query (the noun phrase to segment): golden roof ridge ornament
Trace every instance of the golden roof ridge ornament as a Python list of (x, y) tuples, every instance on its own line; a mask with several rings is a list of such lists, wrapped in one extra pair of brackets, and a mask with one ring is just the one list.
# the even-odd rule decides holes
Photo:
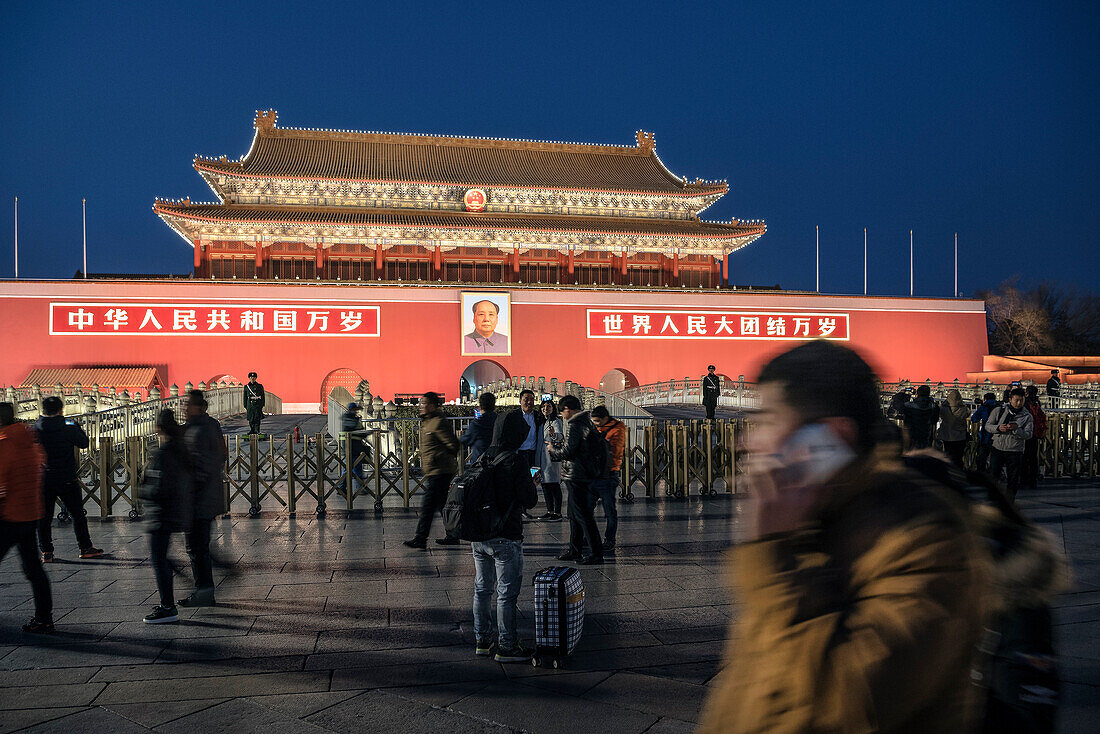
[(653, 151), (655, 148), (655, 133), (640, 130), (636, 132), (637, 147), (645, 151)]
[(257, 110), (254, 122), (254, 128), (260, 131), (266, 131), (275, 129), (277, 121), (278, 114), (275, 109), (270, 109), (266, 110)]

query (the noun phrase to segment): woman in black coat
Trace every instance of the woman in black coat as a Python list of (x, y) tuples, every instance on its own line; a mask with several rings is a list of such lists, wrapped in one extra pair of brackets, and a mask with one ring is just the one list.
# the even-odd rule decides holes
[(194, 504), (189, 462), (183, 441), (182, 430), (171, 410), (166, 409), (157, 414), (156, 429), (162, 443), (153, 453), (146, 470), (141, 492), (147, 531), (150, 535), (151, 558), (161, 603), (143, 620), (150, 624), (177, 622), (179, 618), (173, 595), (173, 571), (168, 559), (168, 548), (172, 533), (190, 531)]

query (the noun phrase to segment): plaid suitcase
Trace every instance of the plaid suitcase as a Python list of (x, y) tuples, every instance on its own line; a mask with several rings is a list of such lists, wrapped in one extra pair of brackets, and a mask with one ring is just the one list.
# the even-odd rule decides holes
[(536, 667), (545, 660), (554, 668), (560, 667), (561, 661), (575, 649), (581, 637), (584, 619), (584, 604), (585, 590), (579, 570), (569, 567), (548, 567), (534, 575), (535, 600), (536, 653), (531, 662)]

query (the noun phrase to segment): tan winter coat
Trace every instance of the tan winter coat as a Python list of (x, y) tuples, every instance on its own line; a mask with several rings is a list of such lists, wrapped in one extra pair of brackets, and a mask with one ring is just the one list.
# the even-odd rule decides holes
[(457, 455), (460, 444), (448, 419), (439, 411), (421, 419), (419, 453), (421, 466), (424, 476), (447, 475), (453, 476), (457, 471)]
[(814, 732), (864, 732), (961, 733), (969, 731), (974, 692), (969, 681), (973, 652), (980, 637), (986, 557), (973, 530), (963, 497), (903, 467), (896, 457), (883, 452), (843, 469), (815, 523), (804, 530), (742, 544), (730, 552), (729, 579), (744, 609), (733, 627), (727, 661), (707, 701), (700, 731), (707, 734)]

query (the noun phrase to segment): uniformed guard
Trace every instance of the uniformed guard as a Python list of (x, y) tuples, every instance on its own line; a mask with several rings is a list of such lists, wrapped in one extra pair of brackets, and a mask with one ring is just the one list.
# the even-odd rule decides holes
[(265, 393), (263, 385), (257, 381), (257, 373), (253, 371), (248, 373), (249, 382), (244, 387), (244, 404), (249, 425), (249, 435), (260, 433), (260, 426), (263, 416), (263, 409), (265, 402)]

